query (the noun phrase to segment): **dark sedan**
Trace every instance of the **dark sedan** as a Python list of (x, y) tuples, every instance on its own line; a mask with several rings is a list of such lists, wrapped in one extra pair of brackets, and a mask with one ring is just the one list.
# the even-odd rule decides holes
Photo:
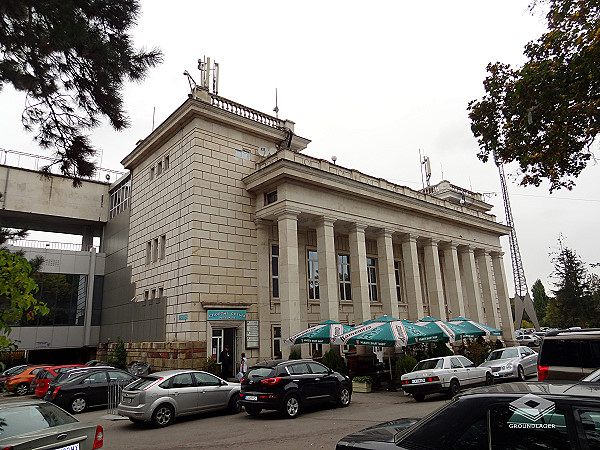
[(600, 449), (600, 387), (594, 383), (556, 383), (529, 382), (525, 383), (514, 383), (475, 389), (459, 395), (435, 412), (413, 424), (409, 422), (415, 419), (402, 419), (372, 427), (345, 437), (337, 443), (336, 449), (451, 449), (565, 449)]
[(251, 367), (241, 381), (241, 402), (249, 415), (257, 415), (263, 410), (280, 410), (287, 418), (293, 418), (298, 415), (304, 405), (334, 401), (340, 406), (344, 407), (350, 405), (352, 389), (351, 383), (348, 377), (332, 370), (321, 364), (310, 360), (293, 360), (287, 361), (274, 360), (262, 362)]
[(44, 399), (64, 408), (69, 410), (74, 413), (81, 413), (90, 407), (106, 405), (108, 403), (109, 391), (122, 388), (128, 384), (136, 380), (136, 378), (127, 372), (119, 369), (98, 369), (90, 368), (79, 373), (56, 384), (51, 385), (45, 395)]

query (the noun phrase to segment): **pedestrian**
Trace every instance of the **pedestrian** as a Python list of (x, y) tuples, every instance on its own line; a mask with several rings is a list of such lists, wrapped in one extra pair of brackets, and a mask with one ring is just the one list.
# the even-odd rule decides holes
[(240, 369), (237, 375), (238, 380), (240, 380), (244, 376), (248, 369), (247, 364), (247, 358), (245, 357), (245, 353), (241, 353)]
[(231, 370), (232, 358), (229, 352), (229, 347), (226, 345), (221, 353), (219, 358), (221, 365), (221, 375), (226, 381), (228, 377), (231, 376)]

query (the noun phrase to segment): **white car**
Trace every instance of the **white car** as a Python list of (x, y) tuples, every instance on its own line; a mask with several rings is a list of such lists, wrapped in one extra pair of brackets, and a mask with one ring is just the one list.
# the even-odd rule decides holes
[(479, 367), (467, 358), (459, 355), (422, 360), (414, 367), (412, 372), (402, 375), (401, 380), (402, 389), (406, 392), (413, 395), (416, 401), (423, 401), (426, 394), (441, 393), (447, 393), (449, 397), (456, 395), (462, 387), (470, 387), (480, 385), (493, 385), (494, 378), (490, 367)]
[(519, 345), (534, 346), (539, 346), (540, 341), (538, 337), (534, 335), (530, 334), (524, 334), (526, 335), (517, 336), (516, 339), (519, 344)]
[(531, 375), (537, 375), (537, 360), (538, 354), (526, 346), (519, 346), (517, 347), (512, 347), (495, 350), (491, 352), (486, 361), (479, 365), (482, 367), (490, 367), (495, 378), (517, 378), (523, 382), (526, 376)]

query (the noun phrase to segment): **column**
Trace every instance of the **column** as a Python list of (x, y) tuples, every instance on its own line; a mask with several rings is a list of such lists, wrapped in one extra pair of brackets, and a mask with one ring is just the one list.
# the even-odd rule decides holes
[(479, 274), (481, 282), (483, 301), (485, 308), (485, 312), (486, 324), (495, 328), (499, 328), (500, 321), (498, 315), (495, 299), (494, 279), (492, 271), (492, 267), (491, 260), (488, 254), (484, 249), (476, 252), (476, 257), (479, 268)]
[(444, 269), (446, 293), (448, 299), (448, 303), (450, 319), (460, 316), (464, 317), (466, 315), (463, 294), (462, 284), (460, 275), (460, 271), (457, 248), (459, 244), (453, 243), (449, 243), (443, 247), (444, 255)]
[(370, 319), (370, 307), (366, 259), (366, 252), (365, 233), (366, 225), (357, 223), (353, 225), (349, 235), (350, 259), (350, 271), (352, 298), (354, 307), (355, 325)]
[(384, 314), (398, 319), (399, 312), (394, 269), (394, 260), (392, 240), (392, 230), (381, 230), (377, 236), (377, 248), (378, 256), (377, 260), (380, 290)]
[[(297, 225), (297, 219), (298, 213), (287, 211), (277, 217), (278, 223), (279, 251), (281, 321), (282, 341), (301, 330), (300, 311), (299, 288), (298, 246)], [(282, 351), (282, 355), (283, 359), (287, 359), (294, 346), (283, 346)]]
[(405, 279), (408, 305), (408, 314), (410, 320), (418, 320), (424, 317), (424, 312), (419, 271), (417, 247), (417, 235), (406, 235), (402, 243), (402, 250), (404, 265), (404, 275)]
[(263, 219), (256, 219), (257, 237), (257, 295), (258, 307), (259, 329), (259, 360), (271, 359), (272, 351), (270, 313), (270, 299), (271, 295), (270, 288), (270, 254), (269, 239), (271, 222)]
[(318, 268), (318, 275), (320, 302), (320, 310), (321, 320), (339, 320), (338, 282), (337, 259), (335, 251), (334, 230), (334, 225), (335, 219), (330, 217), (323, 217), (317, 224), (316, 232), (317, 236)]
[(484, 318), (477, 274), (477, 269), (475, 261), (474, 250), (466, 245), (465, 247), (461, 247), (461, 267), (463, 275), (464, 286), (466, 295), (466, 300), (465, 311), (469, 319), (479, 322), (483, 322)]
[(91, 336), (92, 319), (93, 309), (93, 303), (94, 285), (96, 266), (96, 250), (92, 247), (89, 251), (90, 259), (88, 273), (88, 278), (85, 309), (86, 307), (84, 322), (84, 345), (87, 346), (91, 345), (92, 341)]
[(438, 249), (438, 240), (430, 239), (425, 242), (424, 249), (425, 275), (427, 283), (430, 305), (431, 315), (443, 321), (447, 320), (446, 315), (446, 311), (444, 301), (444, 296)]
[(494, 275), (500, 311), (501, 324), (501, 328), (503, 332), (503, 339), (507, 345), (516, 345), (516, 341), (514, 335), (514, 322), (508, 291), (503, 258), (504, 253), (500, 252), (492, 252), (491, 255)]

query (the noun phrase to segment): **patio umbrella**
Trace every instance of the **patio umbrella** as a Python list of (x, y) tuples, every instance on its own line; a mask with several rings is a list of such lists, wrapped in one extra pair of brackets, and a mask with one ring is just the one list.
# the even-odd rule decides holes
[(482, 332), (481, 330), (477, 329), (477, 331), (464, 328), (459, 323), (447, 322), (431, 317), (425, 317), (414, 324), (442, 331), (450, 343), (467, 338), (474, 338), (480, 336)]
[(284, 345), (292, 345), (306, 343), (310, 343), (331, 344), (334, 338), (347, 332), (351, 331), (353, 327), (332, 320), (328, 320), (302, 331), (284, 340)]
[(477, 336), (502, 336), (502, 331), (484, 324), (479, 323), (463, 317), (458, 317), (449, 321), (452, 323), (457, 323), (463, 328), (477, 334)]
[(369, 320), (361, 324), (352, 330), (339, 336), (334, 339), (333, 343), (341, 345), (362, 345), (388, 347), (402, 347), (416, 343), (437, 341), (443, 339), (444, 335), (441, 331), (437, 331), (426, 327), (417, 325), (413, 322), (406, 320), (399, 320), (388, 316), (384, 316), (377, 319)]

